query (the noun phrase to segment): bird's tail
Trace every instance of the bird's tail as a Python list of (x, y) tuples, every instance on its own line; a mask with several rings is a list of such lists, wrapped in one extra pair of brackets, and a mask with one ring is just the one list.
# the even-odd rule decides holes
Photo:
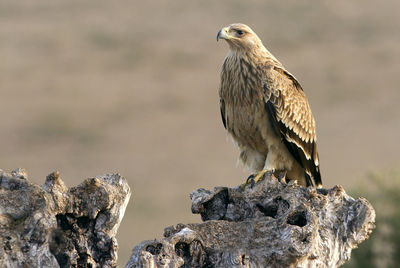
[(315, 166), (315, 169), (311, 171), (305, 171), (306, 185), (308, 186), (312, 186), (318, 188), (322, 188), (322, 181), (320, 173), (319, 166)]
[(320, 172), (319, 167), (318, 165), (316, 168), (316, 170), (312, 176), (313, 176), (313, 179), (315, 187), (320, 188), (322, 187), (322, 181)]
[(307, 186), (312, 186), (318, 188), (322, 188), (322, 181), (320, 172), (319, 167), (320, 166), (315, 166), (315, 169), (310, 172), (311, 173), (305, 172), (306, 176)]

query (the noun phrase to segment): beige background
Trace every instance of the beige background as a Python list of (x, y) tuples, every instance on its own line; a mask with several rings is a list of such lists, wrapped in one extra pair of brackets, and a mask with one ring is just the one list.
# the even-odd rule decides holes
[(189, 193), (196, 188), (211, 188), (217, 185), (236, 186), (248, 176), (236, 162), (238, 151), (227, 137), (220, 118), (217, 93), (220, 67), (227, 50), (227, 45), (215, 39), (217, 31), (222, 27), (234, 22), (248, 23), (259, 35), (267, 47), (299, 80), (306, 92), (317, 122), (318, 142), (323, 180), (327, 188), (340, 183), (347, 189), (358, 186), (370, 171), (382, 172), (388, 169), (398, 169), (399, 162), (400, 99), (399, 0), (329, 1), (294, 0), (286, 1), (186, 1), (77, 1), (36, 0), (32, 1), (0, 1), (0, 168), (7, 170), (22, 166), (28, 170), (31, 180), (42, 184), (49, 171), (58, 170), (68, 186), (73, 186), (85, 178), (110, 172), (119, 172), (128, 179), (133, 193), (118, 235), (120, 265), (125, 264), (134, 245), (143, 240), (162, 236), (163, 227), (180, 222), (200, 221), (200, 217), (191, 215)]

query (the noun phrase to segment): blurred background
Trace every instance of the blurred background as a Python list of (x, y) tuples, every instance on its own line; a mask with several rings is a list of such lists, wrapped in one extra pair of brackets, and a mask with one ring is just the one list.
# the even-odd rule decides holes
[[(220, 119), (218, 89), (220, 68), (228, 49), (224, 42), (216, 43), (216, 35), (219, 29), (234, 22), (241, 22), (250, 25), (267, 47), (301, 83), (307, 95), (317, 123), (318, 143), (322, 176), (325, 187), (341, 184), (348, 191), (369, 197), (369, 189), (380, 189), (370, 201), (383, 200), (389, 190), (396, 197), (389, 202), (399, 202), (397, 190), (393, 191), (392, 180), (398, 180), (399, 163), (400, 99), (399, 0), (331, 1), (292, 0), (286, 1), (210, 1), (105, 1), (60, 0), (0, 1), (0, 151), (0, 168), (9, 171), (18, 167), (26, 168), (32, 181), (43, 183), (47, 174), (57, 169), (68, 186), (74, 186), (86, 178), (117, 171), (129, 180), (133, 194), (118, 233), (120, 267), (127, 262), (132, 248), (141, 241), (162, 236), (164, 227), (177, 223), (200, 222), (199, 215), (191, 215), (189, 194), (193, 189), (220, 186), (235, 186), (243, 182), (249, 174), (236, 165), (238, 150), (227, 136)], [(367, 257), (378, 246), (369, 246)], [(381, 189), (375, 185), (388, 185)]]

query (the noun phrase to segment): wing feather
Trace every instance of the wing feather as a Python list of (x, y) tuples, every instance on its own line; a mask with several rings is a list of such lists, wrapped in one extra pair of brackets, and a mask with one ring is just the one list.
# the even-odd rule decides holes
[(291, 74), (281, 67), (277, 66), (268, 66), (264, 84), (264, 97), (266, 109), (270, 117), (270, 120), (277, 132), (281, 134), (281, 137), (289, 151), (298, 162), (306, 170), (307, 185), (314, 185), (318, 186), (322, 185), (319, 168), (319, 164), (316, 141), (315, 121), (303, 90), (297, 80)]
[(225, 109), (225, 104), (223, 99), (221, 97), (220, 102), (220, 109), (221, 117), (223, 124), (226, 130), (227, 127), (226, 126)]

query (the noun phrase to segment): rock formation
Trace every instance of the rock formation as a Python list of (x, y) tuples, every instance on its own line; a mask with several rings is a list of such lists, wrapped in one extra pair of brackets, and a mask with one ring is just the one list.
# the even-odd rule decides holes
[(51, 173), (41, 187), (28, 181), (26, 170), (18, 169), (9, 173), (0, 170), (0, 245), (0, 267), (116, 267), (117, 255), (117, 242), (115, 238), (116, 233), (123, 216), (131, 194), (130, 189), (125, 179), (118, 174), (109, 174), (85, 180), (82, 184), (68, 189), (59, 176), (58, 172)]
[(165, 229), (164, 239), (145, 241), (135, 247), (126, 268), (141, 267), (306, 267), (338, 267), (350, 258), (351, 250), (368, 237), (374, 227), (375, 211), (365, 198), (354, 199), (346, 194), (342, 187), (336, 186), (329, 190), (301, 187), (292, 182), (286, 184), (270, 176), (252, 186), (232, 188), (220, 187), (211, 191), (200, 189), (191, 193), (192, 205), (192, 212), (200, 214), (204, 223), (180, 224)]
[[(165, 229), (164, 238), (143, 242), (136, 246), (126, 267), (330, 267), (338, 267), (350, 258), (351, 250), (367, 238), (374, 227), (375, 213), (371, 205), (364, 198), (352, 199), (339, 185), (327, 190), (298, 186), (293, 182), (283, 183), (270, 175), (256, 184), (233, 188), (219, 187), (213, 191), (199, 189), (191, 193), (192, 211), (201, 215), (203, 223), (179, 224)], [(79, 185), (68, 189), (59, 176), (58, 172), (51, 173), (41, 187), (28, 181), (25, 170), (18, 169), (9, 173), (0, 171), (0, 267), (116, 267), (117, 253), (117, 243), (115, 236), (129, 200), (131, 192), (126, 180), (118, 174), (110, 174), (87, 179)]]

